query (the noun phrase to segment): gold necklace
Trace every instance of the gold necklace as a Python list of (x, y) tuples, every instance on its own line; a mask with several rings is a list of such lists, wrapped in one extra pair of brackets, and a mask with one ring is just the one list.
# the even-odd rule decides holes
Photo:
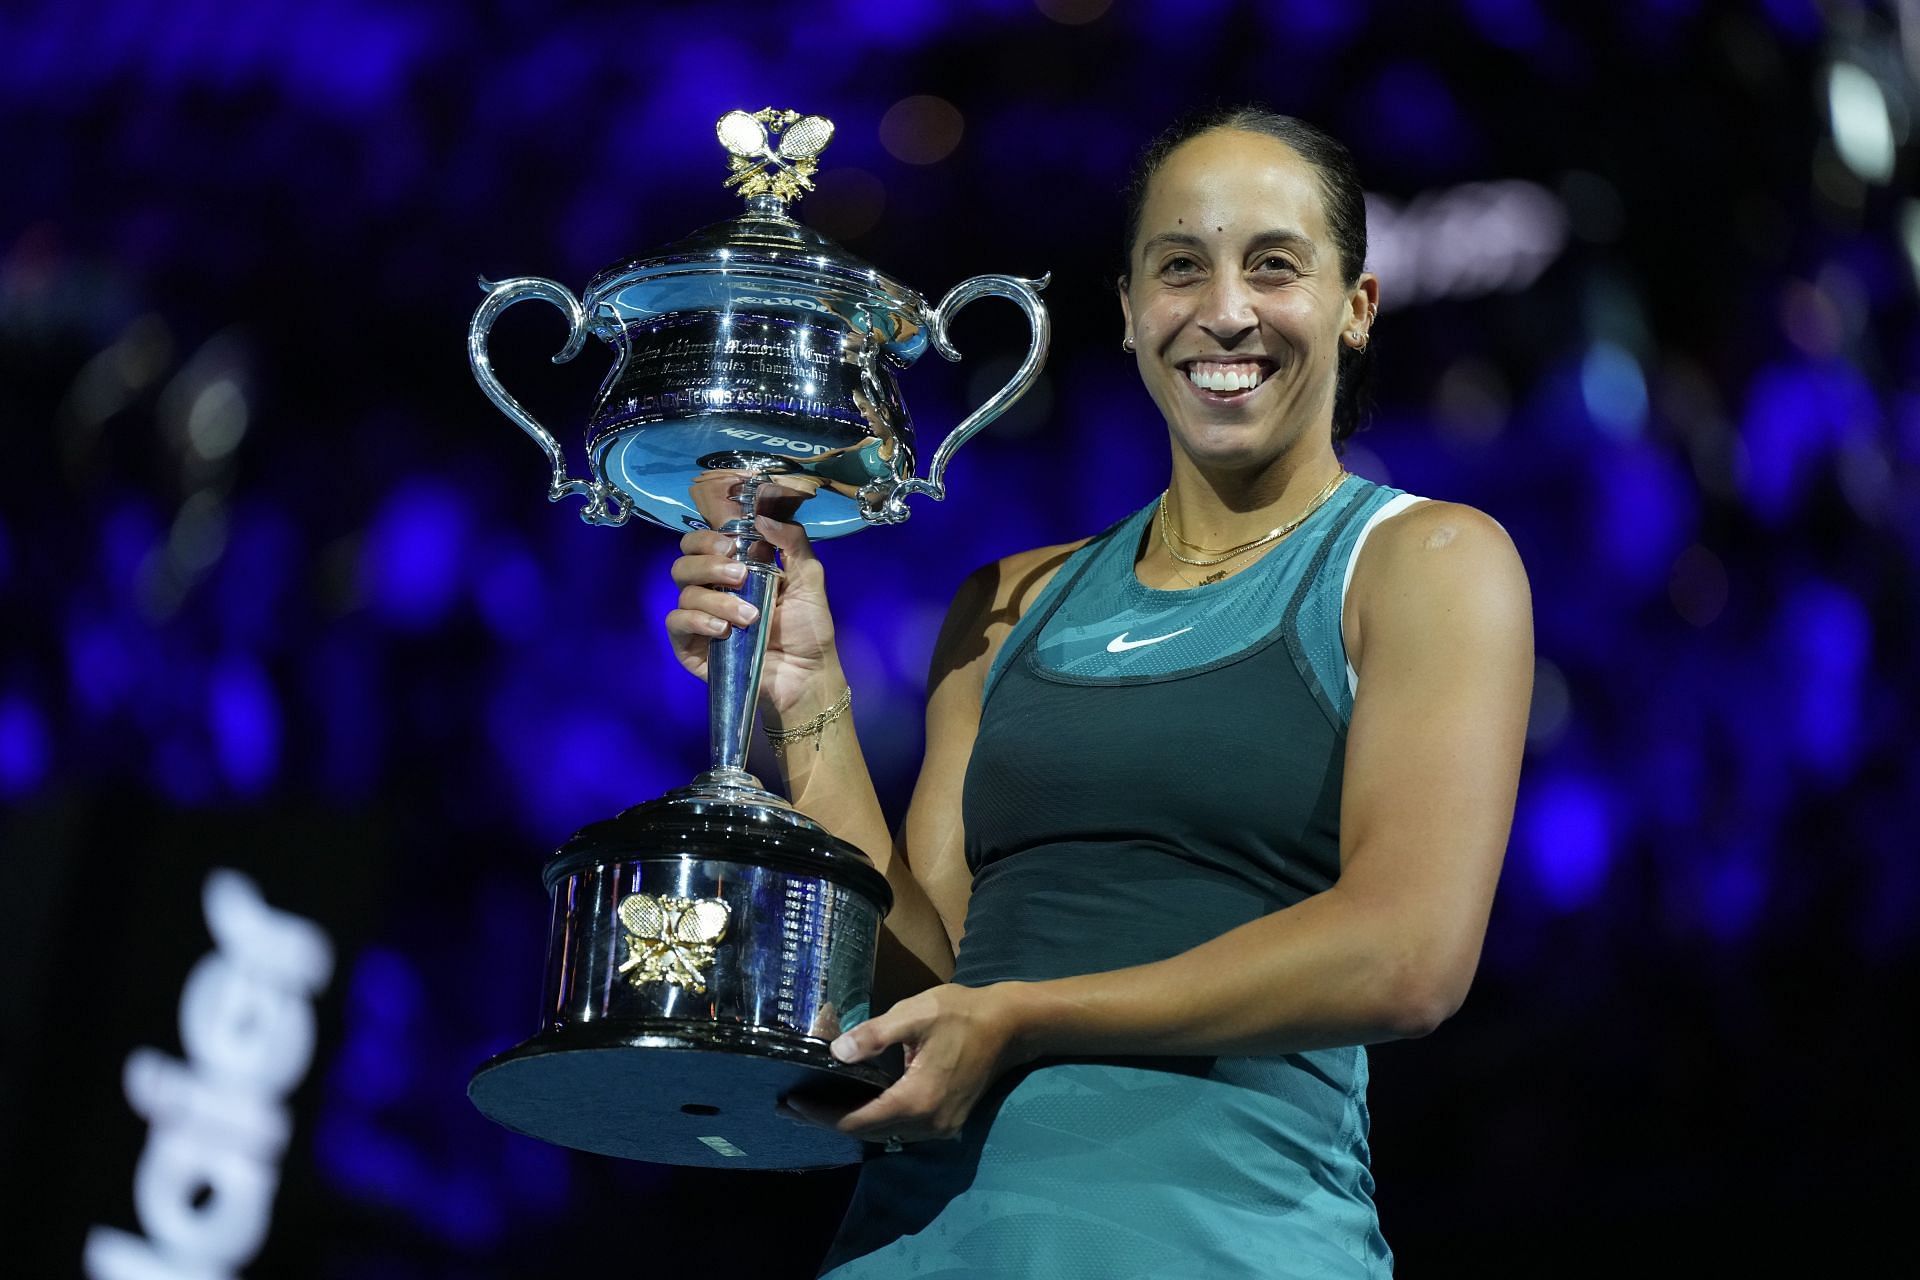
[[(1349, 473), (1343, 467), (1312, 500), (1300, 515), (1288, 523), (1278, 526), (1257, 538), (1232, 548), (1216, 552), (1198, 545), (1176, 533), (1170, 533), (1170, 521), (1168, 511), (1168, 492), (1164, 490), (1160, 500), (1157, 522), (1162, 543), (1170, 556), (1181, 563), (1201, 567), (1210, 567), (1221, 564), (1282, 538), (1296, 529), (1329, 499)], [(1196, 549), (1209, 552), (1212, 558), (1194, 558), (1183, 554), (1172, 545), (1175, 538)]]
[[(1179, 577), (1190, 586), (1210, 585), (1228, 577), (1238, 566), (1231, 568), (1218, 568), (1196, 580), (1187, 576), (1177, 563), (1173, 569)], [(1235, 555), (1228, 555), (1216, 564), (1231, 561), (1247, 555), (1248, 551), (1244, 550)]]

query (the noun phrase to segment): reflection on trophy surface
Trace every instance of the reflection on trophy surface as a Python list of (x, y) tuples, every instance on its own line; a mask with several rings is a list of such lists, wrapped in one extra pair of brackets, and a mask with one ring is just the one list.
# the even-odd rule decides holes
[[(835, 126), (822, 117), (773, 110), (728, 112), (715, 127), (747, 211), (649, 255), (603, 269), (579, 298), (555, 281), (526, 276), (490, 285), (469, 329), (469, 357), (482, 390), (547, 453), (550, 501), (580, 496), (585, 522), (620, 526), (632, 517), (676, 531), (712, 528), (728, 534), (748, 576), (738, 591), (760, 609), (760, 620), (714, 641), (709, 665), (710, 763), (690, 785), (579, 830), (546, 863), (551, 915), (541, 1026), (534, 1038), (486, 1063), (468, 1089), (482, 1112), (514, 1130), (573, 1147), (656, 1162), (750, 1168), (805, 1168), (858, 1160), (856, 1140), (778, 1117), (774, 1104), (789, 1091), (870, 1095), (890, 1082), (882, 1068), (833, 1060), (827, 1042), (870, 1014), (875, 945), (892, 893), (869, 859), (767, 790), (744, 767), (779, 568), (754, 527), (758, 514), (803, 525), (816, 541), (906, 519), (908, 495), (944, 496), (944, 471), (955, 450), (1022, 395), (1040, 372), (1050, 332), (1037, 281), (995, 274), (962, 281), (935, 306), (794, 219), (788, 206), (803, 194)], [(570, 333), (554, 361), (572, 360), (592, 335), (611, 347), (613, 362), (586, 423), (587, 480), (572, 478), (563, 446), (496, 380), (486, 337), (502, 310), (528, 298), (548, 302), (566, 314)], [(949, 432), (918, 475), (914, 428), (894, 377), (929, 349), (959, 360), (946, 334), (954, 314), (988, 295), (1013, 300), (1032, 325), (1027, 355), (1009, 382)]]

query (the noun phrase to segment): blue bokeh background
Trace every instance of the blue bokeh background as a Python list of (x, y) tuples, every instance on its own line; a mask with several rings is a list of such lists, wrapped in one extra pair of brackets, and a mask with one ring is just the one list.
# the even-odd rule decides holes
[[(844, 1173), (762, 1181), (599, 1162), (493, 1131), (461, 1096), (471, 1065), (532, 1031), (545, 920), (539, 859), (573, 828), (683, 782), (704, 758), (705, 693), (675, 667), (661, 632), (673, 539), (649, 528), (591, 529), (541, 501), (545, 462), (473, 387), (461, 345), (481, 276), (546, 275), (568, 282), (734, 212), (711, 122), (733, 107), (794, 106), (840, 123), (803, 217), (929, 295), (977, 271), (1053, 272), (1054, 355), (1036, 392), (957, 457), (949, 502), (825, 550), (868, 756), (896, 814), (916, 769), (926, 657), (948, 596), (972, 566), (1022, 547), (1081, 536), (1150, 500), (1165, 479), (1165, 433), (1118, 345), (1119, 193), (1131, 155), (1181, 109), (1254, 97), (1325, 124), (1352, 144), (1370, 186), (1383, 295), (1375, 414), (1347, 461), (1369, 477), (1487, 509), (1512, 532), (1533, 578), (1540, 664), (1515, 831), (1476, 996), (1441, 1034), (1376, 1053), (1376, 1151), (1386, 1232), (1416, 1274), (1523, 1274), (1530, 1249), (1632, 1248), (1668, 1229), (1759, 1250), (1790, 1220), (1859, 1211), (1916, 1127), (1893, 1070), (1913, 1048), (1920, 881), (1911, 824), (1920, 760), (1911, 728), (1920, 506), (1919, 30), (1911, 6), (1642, 0), (1597, 7), (1530, 0), (851, 0), (730, 10), (695, 4), (67, 0), (0, 12), (0, 494), (0, 801), (18, 814), (141, 800), (164, 814), (321, 808), (367, 819), (385, 872), (333, 992), (336, 1034), (307, 1087), (307, 1121), (266, 1275), (511, 1276), (722, 1242), (739, 1275), (807, 1275), (846, 1194)], [(603, 352), (554, 368), (559, 321), (520, 307), (495, 327), (495, 367), (534, 411), (576, 442)], [(959, 326), (965, 361), (902, 375), (918, 423), (934, 438), (1011, 371), (1022, 327), (985, 305)]]

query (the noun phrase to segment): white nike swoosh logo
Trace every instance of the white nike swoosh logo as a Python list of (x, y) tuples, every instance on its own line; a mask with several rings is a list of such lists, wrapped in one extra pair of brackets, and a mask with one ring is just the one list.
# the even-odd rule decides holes
[(1129, 650), (1158, 643), (1186, 633), (1194, 629), (1190, 626), (1174, 632), (1150, 638), (1132, 641), (1127, 640), (1125, 631), (1109, 641), (1106, 647), (1107, 652), (1116, 654)]

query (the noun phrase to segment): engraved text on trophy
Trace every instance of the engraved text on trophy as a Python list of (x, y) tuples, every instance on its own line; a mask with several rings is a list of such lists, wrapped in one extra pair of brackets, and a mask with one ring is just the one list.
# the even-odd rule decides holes
[[(844, 426), (857, 427), (868, 440), (888, 441), (906, 412), (890, 379), (874, 375), (870, 348), (836, 330), (779, 318), (686, 315), (629, 324), (618, 339), (619, 359), (608, 378), (593, 431), (598, 436), (627, 426), (696, 417), (727, 416), (741, 422), (733, 433), (745, 448), (804, 459), (845, 447)], [(822, 429), (827, 423), (844, 424), (839, 432)]]

